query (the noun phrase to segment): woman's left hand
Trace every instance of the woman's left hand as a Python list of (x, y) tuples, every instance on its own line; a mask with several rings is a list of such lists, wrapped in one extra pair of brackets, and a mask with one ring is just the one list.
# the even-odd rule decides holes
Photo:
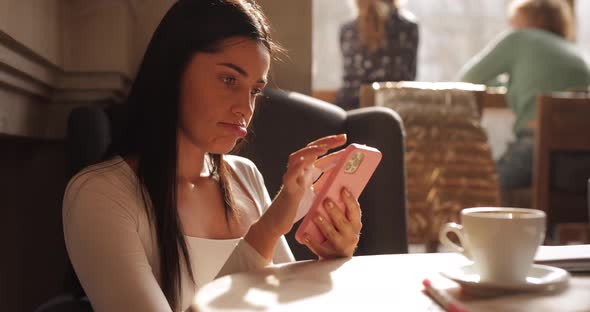
[(321, 243), (308, 236), (305, 237), (305, 244), (320, 258), (352, 257), (359, 241), (360, 232), (362, 227), (361, 218), (361, 209), (357, 200), (344, 188), (341, 192), (341, 199), (345, 206), (345, 211), (338, 208), (336, 203), (330, 199), (326, 199), (323, 204), (328, 220), (321, 213), (314, 217), (313, 221), (327, 240)]

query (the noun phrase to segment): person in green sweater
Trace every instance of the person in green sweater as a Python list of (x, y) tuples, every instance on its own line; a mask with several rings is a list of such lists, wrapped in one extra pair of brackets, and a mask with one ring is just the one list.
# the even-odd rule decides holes
[(507, 86), (507, 101), (516, 118), (513, 130), (516, 140), (511, 143), (496, 165), (501, 189), (510, 189), (526, 187), (531, 186), (532, 166), (536, 111), (535, 97), (542, 92), (560, 91), (587, 88), (590, 83), (590, 70), (580, 51), (572, 42), (574, 35), (572, 7), (564, 0), (518, 0), (511, 3), (509, 11), (511, 30), (503, 33), (472, 59), (460, 71), (461, 80), (465, 82), (491, 84), (500, 74), (506, 74), (510, 77)]

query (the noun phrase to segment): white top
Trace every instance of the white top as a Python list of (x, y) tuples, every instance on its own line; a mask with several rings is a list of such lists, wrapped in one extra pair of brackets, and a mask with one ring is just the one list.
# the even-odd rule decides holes
[[(82, 285), (96, 311), (172, 311), (159, 285), (159, 260), (154, 229), (149, 224), (137, 177), (133, 171), (121, 157), (116, 157), (111, 160), (86, 168), (70, 180), (64, 196), (63, 211), (64, 237), (69, 256)], [(270, 264), (252, 247), (243, 239), (215, 240), (186, 236), (196, 285), (191, 285), (186, 268), (181, 261), (182, 273), (182, 311), (189, 307), (196, 291), (200, 286), (222, 275), (261, 268)], [(241, 192), (239, 187), (233, 187), (236, 205), (254, 205), (261, 215), (268, 207), (271, 201), (260, 173), (252, 162), (242, 157), (225, 155), (224, 159), (248, 194)], [(273, 258), (273, 263), (281, 263), (295, 260), (283, 236), (277, 244)], [(239, 182), (230, 179), (230, 184)]]
[[(210, 239), (195, 237), (185, 236), (189, 251), (193, 273), (194, 273), (195, 282), (198, 288), (214, 279), (217, 275), (225, 262), (239, 243), (240, 239)], [(204, 250), (208, 251), (205, 253), (201, 252)]]

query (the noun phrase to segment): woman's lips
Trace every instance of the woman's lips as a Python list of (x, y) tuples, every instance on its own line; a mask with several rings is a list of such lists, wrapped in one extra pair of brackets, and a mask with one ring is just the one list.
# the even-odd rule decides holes
[(220, 122), (219, 124), (225, 129), (229, 131), (237, 136), (241, 138), (245, 137), (247, 135), (247, 131), (246, 127), (242, 126), (243, 125), (228, 123)]

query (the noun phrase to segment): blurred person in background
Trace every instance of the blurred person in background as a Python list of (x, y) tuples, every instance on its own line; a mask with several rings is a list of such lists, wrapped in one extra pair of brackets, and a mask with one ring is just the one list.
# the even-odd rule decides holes
[(531, 183), (536, 111), (535, 97), (540, 93), (546, 92), (570, 90), (587, 87), (590, 83), (590, 71), (578, 47), (572, 42), (575, 34), (572, 7), (564, 0), (516, 0), (510, 4), (508, 13), (511, 29), (501, 34), (479, 53), (463, 66), (460, 73), (461, 81), (484, 84), (491, 84), (499, 75), (507, 74), (509, 78), (507, 85), (507, 102), (516, 117), (513, 129), (515, 139), (508, 147), (497, 163), (497, 169), (501, 190), (530, 187)]
[(359, 107), (359, 91), (361, 84), (371, 83), (377, 81), (392, 81), (415, 80), (417, 67), (417, 52), (419, 39), (418, 26), (413, 15), (407, 11), (400, 8), (397, 0), (355, 0), (358, 16), (357, 18), (342, 25), (340, 31), (340, 46), (343, 57), (343, 80), (342, 87), (338, 90), (335, 101), (337, 105), (347, 110)]

